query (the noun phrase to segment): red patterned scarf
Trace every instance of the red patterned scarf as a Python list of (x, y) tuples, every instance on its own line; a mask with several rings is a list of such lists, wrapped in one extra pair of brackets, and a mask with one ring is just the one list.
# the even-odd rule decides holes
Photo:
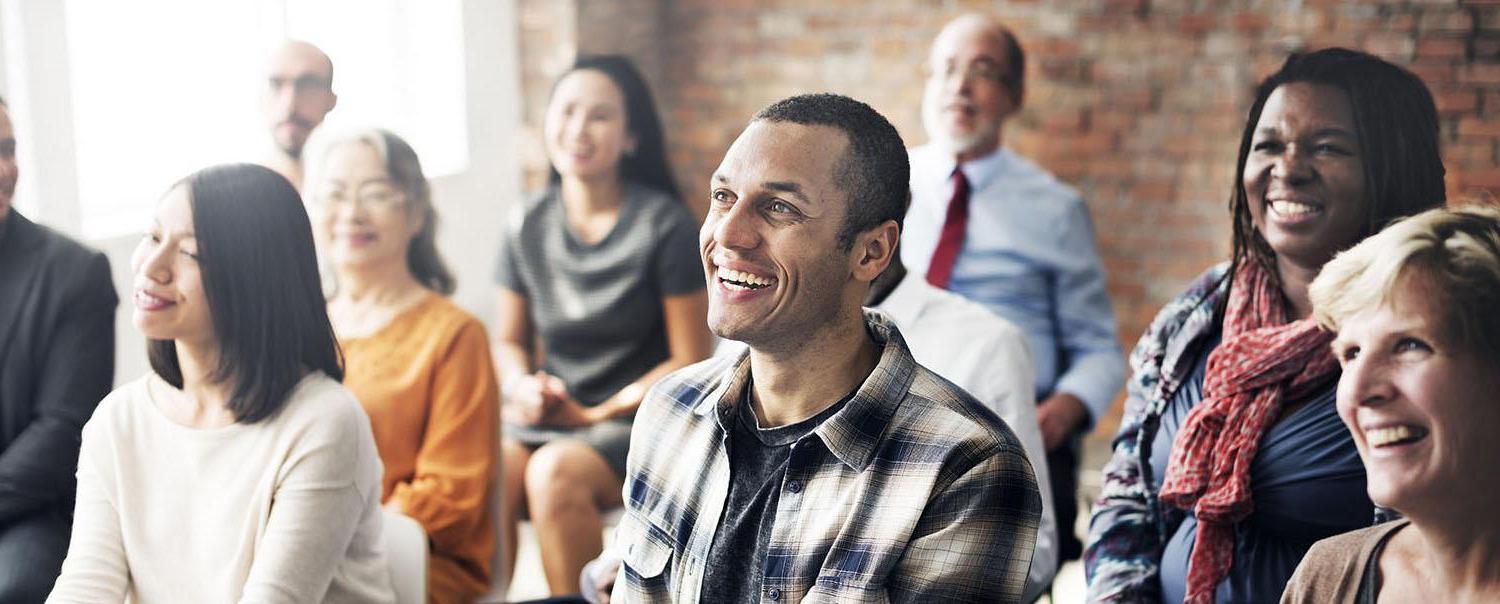
[(1190, 411), (1174, 442), (1159, 499), (1195, 514), (1199, 524), (1189, 564), (1185, 603), (1193, 604), (1213, 603), (1215, 589), (1230, 571), (1234, 549), (1234, 524), (1247, 517), (1253, 508), (1249, 482), (1250, 469), (1261, 439), (1278, 417), (1285, 400), (1299, 400), (1325, 385), (1338, 366), (1328, 346), (1334, 336), (1320, 329), (1312, 318), (1288, 323), (1281, 290), (1273, 284), (1269, 271), (1255, 262), (1244, 262), (1234, 275), (1225, 315), (1221, 343), (1208, 357), (1202, 401)]

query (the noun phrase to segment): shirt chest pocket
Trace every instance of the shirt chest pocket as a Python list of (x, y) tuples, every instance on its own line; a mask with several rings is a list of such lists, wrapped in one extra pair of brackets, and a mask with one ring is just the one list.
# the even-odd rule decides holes
[(633, 512), (627, 512), (621, 523), (620, 537), (625, 539), (623, 564), (625, 578), (633, 596), (643, 600), (654, 601), (667, 597), (669, 593), (670, 565), (674, 552), (673, 540), (663, 531)]

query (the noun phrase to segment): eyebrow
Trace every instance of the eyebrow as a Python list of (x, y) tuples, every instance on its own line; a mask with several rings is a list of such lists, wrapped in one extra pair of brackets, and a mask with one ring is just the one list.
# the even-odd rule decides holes
[[(1340, 136), (1352, 138), (1357, 138), (1355, 133), (1340, 127), (1324, 127), (1312, 133), (1313, 138), (1332, 136)], [(1257, 134), (1261, 136), (1275, 136), (1280, 135), (1280, 130), (1274, 127), (1264, 127), (1257, 130)]]
[[(812, 198), (808, 196), (804, 190), (803, 186), (799, 183), (787, 181), (772, 181), (764, 183), (764, 187), (773, 191), (784, 193), (788, 193), (795, 196), (800, 200), (806, 203), (813, 203)], [(716, 183), (721, 184), (729, 184), (729, 178), (725, 175), (721, 173), (715, 173), (711, 180)]]
[(811, 203), (812, 201), (805, 193), (802, 186), (798, 183), (792, 182), (774, 181), (765, 183), (765, 187), (771, 190), (785, 193), (789, 193), (799, 198), (805, 202)]
[[(185, 231), (175, 231), (176, 234), (182, 237), (196, 239), (195, 234), (192, 230), (187, 230)], [(165, 230), (158, 219), (153, 219), (152, 224), (156, 231), (163, 231)]]

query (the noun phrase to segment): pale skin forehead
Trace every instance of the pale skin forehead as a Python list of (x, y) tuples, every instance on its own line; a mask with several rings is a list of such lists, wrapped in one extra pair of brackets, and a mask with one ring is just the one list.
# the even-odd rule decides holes
[(331, 59), (322, 51), (312, 44), (302, 41), (293, 40), (283, 44), (274, 51), (271, 57), (268, 70), (270, 74), (294, 77), (305, 74), (315, 74), (331, 79), (332, 73)]
[(1009, 30), (997, 20), (986, 15), (974, 13), (961, 16), (951, 21), (943, 28), (935, 39), (931, 51), (931, 58), (935, 60), (942, 54), (951, 53), (955, 48), (976, 43), (983, 44), (988, 54), (993, 54), (995, 59), (1003, 61), (1005, 57), (1003, 51), (1005, 37), (1009, 34)]

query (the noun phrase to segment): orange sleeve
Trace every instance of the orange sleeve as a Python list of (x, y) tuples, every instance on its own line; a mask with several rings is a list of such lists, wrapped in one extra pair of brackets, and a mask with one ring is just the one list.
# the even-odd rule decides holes
[(484, 327), (470, 317), (460, 328), (445, 351), (439, 351), (431, 387), (431, 406), (422, 442), (416, 458), (413, 479), (396, 485), (389, 499), (423, 526), (437, 551), (453, 551), (472, 548), (463, 545), (493, 531), (487, 524), (487, 494), (497, 458), (498, 389)]

